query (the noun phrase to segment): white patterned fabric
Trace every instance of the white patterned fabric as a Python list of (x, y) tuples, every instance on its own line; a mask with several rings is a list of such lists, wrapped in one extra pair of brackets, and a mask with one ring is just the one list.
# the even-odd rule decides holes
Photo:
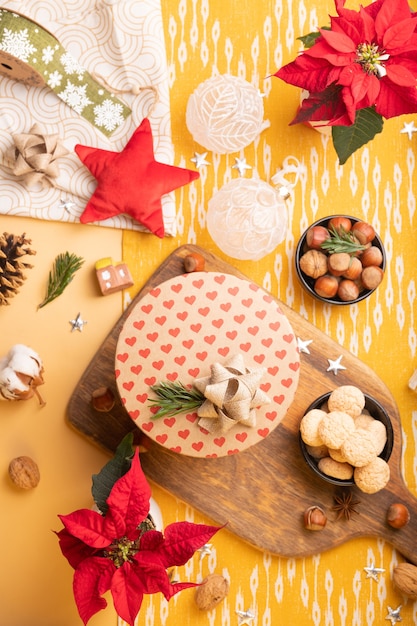
[[(51, 84), (50, 69), (47, 79), (50, 85), (33, 86), (0, 75), (0, 178), (2, 186), (0, 213), (67, 222), (77, 222), (96, 186), (96, 181), (74, 153), (74, 146), (79, 143), (116, 152), (122, 150), (144, 117), (149, 117), (153, 131), (155, 159), (163, 163), (173, 163), (173, 151), (171, 139), (168, 75), (160, 4), (158, 0), (148, 0), (137, 2), (133, 0), (105, 1), (97, 3), (93, 0), (80, 0), (73, 2), (46, 0), (38, 2), (10, 0), (3, 3), (3, 8), (16, 12), (34, 22), (53, 35), (71, 59), (75, 59), (95, 80), (103, 85), (103, 91), (114, 94), (112, 112), (115, 102), (122, 101), (125, 106), (123, 118), (109, 120), (110, 110), (102, 110), (108, 99), (103, 102), (93, 124), (83, 117), (74, 99), (80, 100), (79, 85), (75, 85), (71, 93), (57, 96), (55, 83)], [(60, 172), (55, 188), (27, 187), (13, 175), (7, 167), (5, 153), (13, 144), (13, 134), (28, 132), (36, 122), (46, 134), (58, 133), (69, 153), (58, 161)], [(175, 197), (172, 193), (163, 196), (162, 201), (165, 229), (168, 236), (176, 233)], [(21, 46), (16, 49), (16, 36), (7, 29), (0, 40), (0, 51), (11, 54), (32, 66), (33, 57), (20, 58)], [(120, 215), (101, 221), (97, 225), (132, 230), (145, 230), (140, 224), (127, 215)]]

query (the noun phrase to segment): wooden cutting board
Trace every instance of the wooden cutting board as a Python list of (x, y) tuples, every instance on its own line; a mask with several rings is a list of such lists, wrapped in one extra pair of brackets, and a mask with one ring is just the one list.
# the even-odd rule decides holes
[[(401, 427), (398, 409), (390, 391), (373, 370), (284, 304), (279, 302), (297, 337), (313, 341), (309, 346), (310, 354), (302, 353), (299, 384), (293, 401), (284, 420), (266, 439), (239, 454), (215, 459), (194, 458), (174, 453), (150, 440), (146, 441), (147, 451), (141, 454), (142, 466), (148, 478), (200, 511), (218, 524), (226, 524), (229, 530), (256, 547), (284, 557), (298, 557), (311, 555), (339, 545), (355, 537), (370, 536), (385, 538), (410, 561), (417, 564), (417, 552), (414, 548), (417, 531), (417, 499), (408, 491), (401, 474)], [(378, 400), (390, 415), (394, 433), (394, 445), (390, 460), (391, 478), (386, 488), (372, 495), (365, 494), (355, 487), (351, 489), (354, 499), (360, 501), (351, 519), (335, 519), (334, 496), (340, 493), (340, 489), (323, 481), (312, 472), (301, 455), (298, 440), (299, 422), (306, 409), (315, 398), (343, 384), (354, 384)], [(210, 253), (195, 246), (184, 245), (171, 254), (153, 275), (112, 329), (87, 368), (73, 393), (68, 406), (67, 420), (76, 430), (107, 451), (112, 452), (127, 432), (135, 432), (137, 442), (142, 436), (118, 400), (110, 413), (99, 413), (91, 407), (91, 393), (100, 386), (108, 386), (118, 398), (114, 372), (115, 353), (118, 337), (125, 320), (138, 301), (161, 282), (184, 273), (183, 258), (193, 250), (206, 258), (206, 271), (218, 271), (246, 278), (232, 266)], [(328, 521), (324, 530), (319, 532), (306, 531), (303, 522), (303, 511), (311, 505), (320, 505), (327, 511)], [(402, 502), (410, 509), (411, 521), (400, 530), (392, 529), (386, 522), (386, 510), (392, 502)], [(330, 359), (334, 360), (341, 355), (345, 369), (336, 374), (327, 371)]]

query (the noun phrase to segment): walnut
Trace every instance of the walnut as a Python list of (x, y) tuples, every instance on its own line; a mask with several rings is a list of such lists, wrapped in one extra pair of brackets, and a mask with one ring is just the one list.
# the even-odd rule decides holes
[(195, 597), (195, 601), (199, 609), (202, 610), (209, 611), (216, 607), (227, 595), (229, 590), (229, 583), (223, 576), (216, 574), (210, 574), (202, 582), (202, 583), (196, 590)]
[(10, 463), (8, 470), (9, 475), (13, 483), (20, 488), (28, 490), (37, 486), (40, 479), (40, 474), (38, 466), (30, 457), (26, 456), (15, 457)]
[(417, 567), (409, 563), (402, 563), (393, 569), (393, 582), (395, 587), (405, 596), (411, 599), (417, 599)]

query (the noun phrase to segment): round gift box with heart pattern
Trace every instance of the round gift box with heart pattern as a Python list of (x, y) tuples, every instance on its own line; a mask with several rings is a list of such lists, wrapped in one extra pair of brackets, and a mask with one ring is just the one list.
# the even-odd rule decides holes
[[(259, 286), (247, 280), (226, 274), (213, 272), (187, 273), (170, 279), (149, 291), (135, 306), (121, 330), (116, 349), (115, 372), (121, 400), (130, 416), (144, 433), (158, 443), (175, 452), (191, 456), (213, 458), (237, 453), (262, 440), (284, 419), (298, 385), (300, 361), (296, 338), (289, 322), (274, 298)], [(211, 364), (223, 364), (236, 354), (242, 354), (246, 368), (264, 368), (264, 373), (258, 387), (268, 396), (270, 402), (256, 409), (256, 424), (250, 428), (237, 422), (229, 431), (214, 434), (200, 427), (197, 411), (169, 417), (153, 418), (154, 409), (148, 399), (157, 397), (150, 387), (161, 382), (180, 382), (188, 387), (196, 379), (210, 375)]]

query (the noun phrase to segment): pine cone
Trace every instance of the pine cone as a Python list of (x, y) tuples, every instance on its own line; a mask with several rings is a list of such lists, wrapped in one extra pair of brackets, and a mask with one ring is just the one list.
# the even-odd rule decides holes
[(26, 238), (26, 233), (18, 236), (4, 232), (0, 237), (0, 305), (10, 305), (9, 299), (15, 296), (19, 292), (19, 288), (26, 279), (24, 270), (32, 268), (32, 265), (22, 260), (25, 255), (35, 255), (37, 252), (30, 248), (31, 240)]

